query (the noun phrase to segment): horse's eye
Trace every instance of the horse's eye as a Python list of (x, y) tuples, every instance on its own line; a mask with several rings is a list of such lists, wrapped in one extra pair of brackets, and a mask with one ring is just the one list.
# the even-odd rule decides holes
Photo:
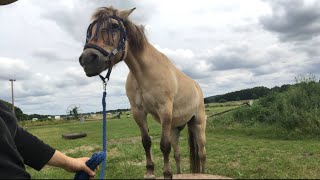
[(112, 26), (112, 30), (114, 31), (118, 31), (120, 27), (119, 26), (118, 24), (113, 23)]

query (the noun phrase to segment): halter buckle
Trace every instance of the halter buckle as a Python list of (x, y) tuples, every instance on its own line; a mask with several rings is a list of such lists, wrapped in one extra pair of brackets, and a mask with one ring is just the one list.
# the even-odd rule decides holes
[(106, 91), (107, 81), (104, 81), (103, 84), (103, 89), (105, 93)]
[(112, 51), (113, 55), (114, 55), (118, 53), (118, 49), (115, 49)]

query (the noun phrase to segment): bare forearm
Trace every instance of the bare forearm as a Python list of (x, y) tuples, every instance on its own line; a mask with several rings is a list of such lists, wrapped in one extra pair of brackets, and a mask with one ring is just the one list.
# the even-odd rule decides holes
[(85, 163), (89, 158), (85, 157), (81, 158), (75, 158), (69, 157), (57, 150), (56, 150), (54, 154), (50, 160), (48, 161), (47, 165), (59, 167), (64, 169), (67, 171), (71, 172), (84, 171), (88, 173), (92, 178), (95, 174), (89, 167), (87, 167)]
[(60, 152), (61, 151), (56, 150), (52, 157), (48, 162), (47, 165), (59, 167), (65, 169), (68, 165), (69, 160), (70, 162), (70, 157), (67, 156)]

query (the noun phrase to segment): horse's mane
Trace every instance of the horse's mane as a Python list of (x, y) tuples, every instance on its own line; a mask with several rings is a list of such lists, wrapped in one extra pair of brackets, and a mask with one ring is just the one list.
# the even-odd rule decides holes
[[(144, 29), (145, 29), (143, 25), (136, 25), (128, 19), (126, 21), (125, 19), (124, 26), (125, 26), (128, 39), (128, 41), (130, 48), (134, 54), (140, 54), (144, 49), (144, 48), (148, 41), (146, 37)], [(115, 9), (111, 6), (109, 7), (103, 7), (99, 8), (95, 11), (94, 12), (92, 16), (92, 20), (94, 20), (107, 17), (112, 15), (119, 16), (119, 13), (117, 9)]]

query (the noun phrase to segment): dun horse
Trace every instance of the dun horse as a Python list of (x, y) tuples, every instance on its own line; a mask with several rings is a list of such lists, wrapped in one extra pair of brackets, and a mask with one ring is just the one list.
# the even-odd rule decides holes
[(197, 83), (175, 67), (168, 58), (149, 43), (145, 35), (143, 26), (138, 26), (131, 22), (128, 17), (136, 8), (121, 11), (110, 7), (97, 8), (92, 17), (93, 22), (88, 26), (86, 44), (80, 57), (79, 61), (85, 72), (88, 77), (99, 75), (103, 71), (107, 69), (110, 71), (113, 66), (123, 60), (130, 69), (126, 83), (126, 91), (131, 107), (133, 117), (141, 131), (142, 143), (145, 150), (146, 158), (146, 171), (145, 178), (155, 178), (154, 173), (154, 165), (151, 153), (151, 139), (148, 133), (147, 114), (151, 114), (156, 121), (161, 124), (162, 129), (160, 147), (164, 157), (164, 169), (163, 173), (165, 178), (172, 178), (171, 168), (169, 162), (169, 156), (172, 145), (174, 152), (174, 156), (177, 168), (177, 173), (181, 174), (180, 165), (179, 138), (180, 132), (187, 123), (188, 128), (190, 153), (190, 171), (193, 173), (205, 173), (206, 151), (205, 147), (206, 139), (205, 135), (206, 123), (206, 116), (202, 91)]

